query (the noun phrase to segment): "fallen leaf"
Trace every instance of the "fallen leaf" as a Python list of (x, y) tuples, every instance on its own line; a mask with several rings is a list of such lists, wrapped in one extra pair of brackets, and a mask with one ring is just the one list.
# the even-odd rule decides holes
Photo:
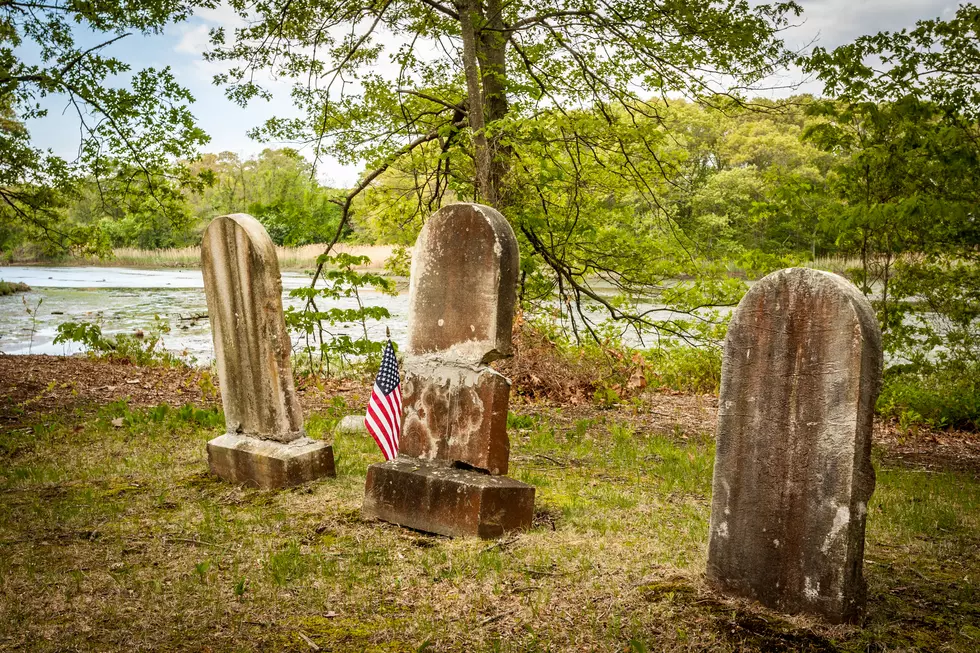
[(122, 427), (124, 422), (124, 418), (123, 417), (119, 417), (112, 420), (111, 421), (112, 426), (117, 428), (121, 428)]

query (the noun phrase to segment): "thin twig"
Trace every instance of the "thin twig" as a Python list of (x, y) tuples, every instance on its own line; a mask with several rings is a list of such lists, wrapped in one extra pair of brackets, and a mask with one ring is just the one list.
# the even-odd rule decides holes
[(502, 550), (515, 543), (520, 539), (520, 535), (516, 535), (506, 540), (499, 540), (495, 543), (490, 546), (483, 549), (484, 553), (491, 551), (498, 548)]
[(319, 646), (308, 636), (302, 631), (297, 631), (297, 633), (302, 640), (309, 646), (312, 651), (317, 652), (321, 650)]
[(560, 467), (568, 467), (568, 464), (564, 462), (551, 457), (544, 454), (534, 454), (534, 457), (544, 459), (549, 461)]
[(481, 621), (480, 627), (483, 627), (489, 624), (500, 620), (516, 612), (516, 609), (511, 609), (511, 610), (496, 614)]

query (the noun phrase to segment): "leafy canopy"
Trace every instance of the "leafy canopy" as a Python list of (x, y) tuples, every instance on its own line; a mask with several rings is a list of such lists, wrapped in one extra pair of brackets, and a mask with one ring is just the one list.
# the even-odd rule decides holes
[[(105, 250), (96, 228), (64, 221), (64, 204), (73, 197), (80, 179), (97, 179), (101, 195), (132, 203), (136, 212), (147, 212), (141, 205), (151, 201), (153, 211), (178, 222), (183, 216), (179, 198), (179, 186), (195, 181), (182, 168), (174, 166), (175, 159), (190, 156), (208, 137), (196, 126), (187, 105), (193, 100), (188, 91), (179, 85), (169, 67), (134, 71), (126, 62), (110, 54), (113, 45), (126, 37), (159, 33), (168, 23), (186, 18), (197, 7), (215, 5), (215, 0), (88, 1), (78, 0), (45, 3), (12, 1), (0, 3), (0, 217), (5, 223), (17, 223), (32, 238), (45, 241), (52, 249)], [(64, 102), (80, 123), (78, 156), (71, 162), (35, 146), (24, 121), (45, 117), (54, 98)]]
[[(939, 424), (976, 423), (980, 412), (974, 380), (980, 367), (980, 223), (975, 216), (980, 187), (980, 9), (964, 3), (951, 18), (919, 21), (914, 28), (862, 37), (831, 52), (817, 48), (804, 67), (818, 75), (837, 99), (813, 105), (823, 122), (808, 130), (809, 140), (835, 155), (833, 188), (842, 205), (831, 221), (841, 249), (861, 256), (856, 279), (875, 300), (892, 364), (890, 388), (917, 388), (961, 385), (955, 392), (970, 405), (948, 410), (942, 407), (945, 399), (918, 403), (922, 417)], [(883, 401), (912, 403), (893, 392), (886, 392)]]
[[(730, 96), (762, 79), (789, 59), (778, 34), (801, 9), (793, 3), (752, 6), (747, 1), (681, 0), (534, 0), (522, 3), (469, 0), (297, 0), (287, 3), (231, 1), (245, 26), (234, 31), (214, 30), (212, 59), (233, 63), (229, 73), (217, 77), (232, 99), (244, 104), (269, 93), (258, 81), (260, 72), (294, 81), (292, 93), (300, 118), (273, 118), (253, 131), (256, 137), (310, 144), (318, 160), (325, 155), (367, 166), (359, 183), (341, 200), (341, 228), (355, 210), (373, 207), (403, 226), (454, 200), (475, 200), (496, 206), (511, 220), (522, 239), (525, 295), (561, 297), (565, 317), (577, 320), (591, 333), (595, 316), (584, 305), (596, 301), (606, 313), (641, 328), (658, 326), (653, 311), (636, 308), (636, 297), (656, 293), (664, 281), (682, 274), (705, 275), (697, 243), (683, 233), (663, 195), (684, 180), (670, 150), (662, 113), (667, 97), (678, 94), (708, 100), (726, 87)], [(672, 293), (683, 309), (734, 301), (732, 289), (723, 281), (688, 286), (689, 298)], [(623, 296), (609, 300), (590, 286), (598, 275)], [(372, 191), (388, 194), (383, 200), (371, 199)]]

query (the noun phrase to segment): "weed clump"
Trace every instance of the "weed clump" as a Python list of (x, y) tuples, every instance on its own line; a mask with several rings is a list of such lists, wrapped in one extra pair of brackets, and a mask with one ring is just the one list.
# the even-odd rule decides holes
[(26, 284), (19, 282), (7, 282), (0, 279), (0, 296), (7, 296), (19, 292), (30, 292), (31, 288)]
[(58, 325), (53, 344), (74, 342), (83, 345), (92, 357), (143, 366), (161, 365), (168, 367), (178, 367), (188, 364), (178, 356), (168, 351), (163, 347), (162, 334), (169, 331), (169, 326), (159, 321), (148, 333), (138, 331), (132, 334), (118, 334), (111, 336), (104, 335), (100, 324), (82, 321), (78, 322), (69, 321)]
[(720, 385), (721, 351), (716, 346), (694, 347), (678, 343), (664, 343), (655, 349), (645, 350), (636, 349), (611, 338), (599, 343), (590, 341), (579, 344), (572, 343), (564, 335), (542, 323), (518, 318), (514, 327), (515, 357), (495, 364), (496, 368), (511, 379), (517, 394), (533, 400), (546, 400), (561, 404), (593, 404), (600, 407), (608, 408), (636, 396), (646, 389), (663, 389), (696, 393), (716, 393)]
[(964, 370), (952, 370), (939, 368), (922, 371), (910, 371), (899, 369), (886, 371), (882, 390), (877, 403), (877, 410), (880, 416), (897, 419), (901, 430), (906, 430), (920, 424), (935, 428), (957, 428), (980, 431), (980, 365), (973, 365)]

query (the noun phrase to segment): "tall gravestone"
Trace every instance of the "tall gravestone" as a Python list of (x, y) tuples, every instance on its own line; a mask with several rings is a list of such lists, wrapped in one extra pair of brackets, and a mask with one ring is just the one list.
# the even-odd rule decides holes
[(275, 248), (264, 227), (252, 217), (243, 213), (214, 218), (205, 231), (202, 244), (202, 265), (205, 289), (227, 432), (208, 443), (209, 465), (213, 473), (228, 481), (263, 488), (291, 486), (334, 473), (333, 447), (305, 436), (302, 412), (295, 390), (290, 365), (291, 343), (283, 315), (281, 277)]
[(511, 340), (519, 260), (517, 240), (508, 222), (495, 209), (475, 204), (453, 204), (431, 216), (418, 237), (413, 256), (409, 306), (409, 334), (403, 364), (402, 429), (399, 454), (394, 460), (368, 467), (363, 514), (423, 531), (455, 536), (497, 537), (505, 531), (529, 527), (533, 515), (534, 487), (503, 476), (508, 470), (509, 444), (506, 429), (510, 382), (487, 364), (512, 354)]
[(873, 410), (880, 387), (883, 360), (880, 331), (871, 305), (852, 284), (837, 275), (808, 269), (796, 268), (777, 271), (758, 282), (745, 296), (733, 314), (725, 343), (719, 411), (707, 572), (710, 581), (724, 591), (753, 599), (782, 612), (815, 614), (834, 622), (854, 621), (861, 616), (866, 596), (862, 570), (867, 503), (876, 484), (870, 458)]

